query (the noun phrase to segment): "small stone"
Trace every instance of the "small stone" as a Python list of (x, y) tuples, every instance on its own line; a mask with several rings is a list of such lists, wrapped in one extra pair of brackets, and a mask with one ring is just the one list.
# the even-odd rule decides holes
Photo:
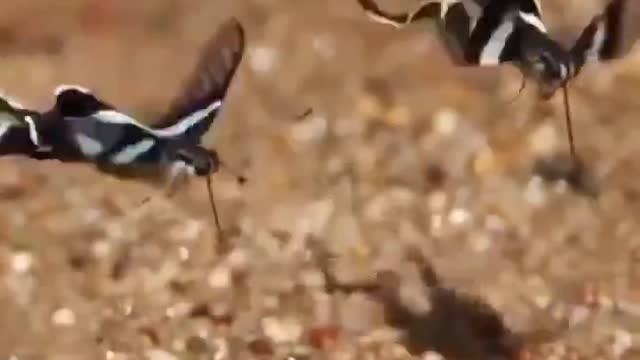
[(60, 308), (53, 313), (52, 317), (52, 321), (54, 325), (61, 326), (72, 326), (76, 323), (76, 318), (75, 313), (71, 310), (67, 308)]
[(550, 155), (554, 150), (557, 146), (557, 135), (556, 131), (554, 127), (550, 122), (546, 122), (546, 123), (537, 128), (533, 133), (531, 133), (528, 140), (530, 149), (534, 154), (539, 156)]
[(21, 274), (27, 273), (31, 269), (33, 265), (33, 255), (30, 253), (25, 251), (21, 251), (13, 254), (11, 260), (11, 264), (12, 268), (16, 273)]
[(590, 308), (586, 306), (582, 305), (579, 305), (572, 307), (569, 313), (568, 318), (569, 327), (571, 328), (579, 325), (588, 319), (592, 312)]
[(449, 222), (453, 225), (463, 225), (471, 220), (472, 217), (470, 212), (466, 209), (462, 208), (457, 208), (452, 210), (449, 214), (449, 219), (448, 217)]
[(100, 240), (95, 242), (94, 243), (92, 247), (92, 248), (94, 256), (99, 259), (106, 258), (111, 252), (112, 246), (110, 242), (104, 240)]
[(249, 50), (249, 63), (251, 67), (255, 72), (265, 74), (271, 72), (278, 61), (278, 54), (276, 50), (272, 47), (266, 46), (257, 46)]
[(438, 111), (434, 116), (433, 120), (434, 126), (435, 131), (444, 136), (449, 136), (453, 135), (456, 130), (458, 126), (459, 118), (459, 114), (455, 110), (448, 108), (443, 108)]
[(298, 320), (290, 317), (286, 318), (266, 317), (262, 319), (262, 329), (265, 335), (267, 336), (276, 343), (291, 343), (299, 341), (303, 333), (303, 328)]
[(181, 261), (188, 261), (190, 257), (190, 252), (188, 248), (183, 246), (181, 247), (179, 247), (178, 252), (179, 257)]
[(625, 330), (620, 329), (616, 329), (613, 336), (613, 343), (611, 349), (614, 357), (619, 358), (623, 356), (628, 350), (632, 348), (633, 344), (633, 337), (630, 333)]
[(227, 266), (218, 266), (212, 270), (208, 277), (208, 282), (211, 287), (215, 289), (229, 289), (232, 285), (232, 276), (230, 268)]
[(147, 350), (145, 354), (147, 359), (150, 360), (178, 360), (178, 358), (174, 355), (166, 351), (158, 349), (154, 349), (150, 350)]
[(328, 122), (326, 118), (322, 116), (313, 116), (308, 119), (297, 123), (293, 125), (290, 130), (290, 135), (293, 140), (300, 143), (307, 143), (321, 140), (326, 135), (328, 128)]
[(529, 203), (535, 206), (539, 206), (543, 205), (546, 200), (546, 193), (543, 180), (540, 176), (533, 176), (527, 185), (524, 194), (525, 200)]
[(427, 351), (422, 355), (422, 359), (425, 360), (445, 360), (444, 356), (443, 356), (439, 353), (432, 351)]

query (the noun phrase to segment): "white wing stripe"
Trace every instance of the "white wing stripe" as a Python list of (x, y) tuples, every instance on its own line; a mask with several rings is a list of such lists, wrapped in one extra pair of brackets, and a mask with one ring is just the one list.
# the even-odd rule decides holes
[(102, 144), (98, 141), (81, 133), (75, 135), (76, 141), (81, 151), (84, 155), (92, 158), (100, 154), (104, 151)]
[(587, 51), (585, 55), (585, 61), (592, 61), (594, 62), (599, 60), (599, 53), (602, 48), (603, 44), (606, 39), (605, 24), (601, 22), (597, 25), (597, 29), (592, 39), (591, 46)]
[(493, 33), (489, 39), (488, 43), (484, 47), (481, 53), (479, 61), (481, 65), (495, 65), (500, 63), (500, 56), (506, 44), (507, 39), (512, 33), (514, 29), (514, 18), (505, 18), (505, 20)]
[(547, 33), (547, 30), (540, 18), (534, 15), (529, 13), (519, 12), (519, 16), (522, 20), (531, 25), (535, 27), (539, 30), (544, 33)]
[(153, 147), (156, 142), (156, 140), (150, 138), (146, 138), (134, 144), (126, 146), (126, 147), (117, 153), (112, 156), (110, 160), (113, 164), (120, 165), (128, 164), (134, 161), (139, 156), (147, 151)]
[(133, 118), (119, 112), (112, 110), (103, 110), (99, 111), (92, 116), (105, 123), (118, 124), (130, 124), (154, 135), (163, 138), (177, 136), (182, 134), (195, 125), (222, 105), (222, 101), (219, 100), (214, 102), (207, 107), (203, 109), (196, 111), (188, 116), (179, 120), (177, 123), (169, 127), (160, 129), (154, 129), (144, 125)]

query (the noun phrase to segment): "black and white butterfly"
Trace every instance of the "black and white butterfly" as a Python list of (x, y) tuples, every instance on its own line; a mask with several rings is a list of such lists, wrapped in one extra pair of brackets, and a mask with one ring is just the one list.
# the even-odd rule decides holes
[(40, 146), (40, 140), (34, 122), (38, 115), (28, 110), (16, 101), (5, 95), (0, 95), (0, 155), (25, 155), (30, 156), (39, 150)]
[(595, 16), (582, 32), (571, 48), (567, 50), (550, 37), (542, 19), (542, 11), (538, 0), (433, 0), (423, 3), (414, 13), (392, 14), (381, 10), (373, 0), (357, 0), (368, 15), (376, 21), (400, 27), (421, 19), (435, 19), (443, 41), (454, 63), (465, 66), (493, 66), (505, 63), (511, 63), (518, 67), (527, 78), (532, 79), (538, 84), (540, 97), (547, 100), (560, 88), (564, 89), (566, 117), (571, 153), (575, 155), (567, 88), (569, 81), (578, 75), (586, 63), (605, 61), (621, 57), (628, 49), (623, 44), (623, 17), (628, 5), (628, 0), (611, 0), (603, 12)]
[[(152, 180), (165, 179), (170, 195), (180, 183), (191, 175), (206, 177), (208, 190), (217, 228), (221, 230), (212, 192), (210, 175), (216, 172), (222, 163), (215, 150), (205, 148), (201, 143), (202, 137), (210, 128), (223, 105), (227, 91), (242, 59), (245, 45), (244, 29), (236, 19), (231, 19), (223, 24), (205, 46), (200, 59), (193, 72), (184, 85), (183, 91), (154, 126), (147, 126), (98, 98), (87, 89), (79, 86), (62, 85), (55, 90), (56, 102), (51, 110), (41, 113), (13, 108), (13, 113), (18, 116), (31, 117), (36, 120), (31, 122), (37, 151), (31, 151), (30, 156), (39, 159), (54, 159), (66, 162), (90, 162), (102, 171), (119, 177)], [(238, 177), (242, 183), (244, 178)]]

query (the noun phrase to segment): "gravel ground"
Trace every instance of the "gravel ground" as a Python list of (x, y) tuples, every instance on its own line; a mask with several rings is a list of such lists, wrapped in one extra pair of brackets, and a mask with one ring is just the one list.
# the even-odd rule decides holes
[[(32, 161), (15, 156), (0, 160), (0, 359), (441, 359), (640, 359), (640, 148), (637, 118), (640, 113), (640, 51), (605, 66), (591, 66), (573, 83), (571, 92), (577, 148), (584, 162), (576, 168), (568, 160), (561, 96), (540, 104), (532, 86), (514, 101), (521, 79), (515, 69), (465, 69), (453, 67), (426, 24), (400, 31), (368, 21), (354, 1), (338, 0), (136, 0), (35, 0), (0, 4), (0, 86), (27, 105), (43, 109), (51, 105), (53, 88), (60, 83), (79, 83), (94, 90), (102, 97), (149, 122), (164, 109), (195, 61), (200, 47), (226, 17), (237, 16), (247, 28), (248, 50), (230, 91), (226, 108), (205, 142), (216, 146), (224, 160), (250, 178), (243, 187), (224, 171), (214, 176), (214, 189), (229, 246), (219, 248), (203, 181), (195, 179), (171, 200), (155, 187), (102, 175), (89, 166)], [(555, 35), (572, 38), (603, 4), (601, 0), (541, 0)], [(391, 9), (407, 9), (416, 2), (387, 0), (380, 4)], [(301, 119), (296, 117), (310, 106), (314, 112)], [(153, 201), (139, 205), (150, 194)]]

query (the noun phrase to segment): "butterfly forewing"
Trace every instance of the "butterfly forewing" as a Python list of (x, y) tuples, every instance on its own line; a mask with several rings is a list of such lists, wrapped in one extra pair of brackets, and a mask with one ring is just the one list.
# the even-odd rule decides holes
[(187, 79), (184, 85), (182, 94), (175, 100), (166, 113), (159, 121), (154, 124), (154, 128), (166, 128), (171, 127), (181, 131), (184, 137), (199, 142), (200, 138), (209, 128), (216, 114), (221, 106), (230, 84), (243, 55), (245, 43), (243, 28), (237, 20), (231, 19), (224, 23), (204, 47), (201, 57), (192, 74)]

